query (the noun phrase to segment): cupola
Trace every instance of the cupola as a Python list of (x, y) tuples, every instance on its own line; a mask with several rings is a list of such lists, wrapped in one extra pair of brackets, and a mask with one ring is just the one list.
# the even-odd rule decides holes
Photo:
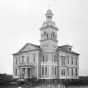
[(46, 17), (46, 21), (52, 21), (52, 18), (53, 14), (51, 10), (49, 9), (48, 9), (45, 15)]

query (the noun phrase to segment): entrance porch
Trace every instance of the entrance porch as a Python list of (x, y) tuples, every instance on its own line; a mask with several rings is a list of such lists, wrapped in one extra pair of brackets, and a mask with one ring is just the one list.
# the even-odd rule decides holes
[(34, 67), (29, 67), (31, 68), (27, 67), (21, 67), (23, 68), (19, 68), (19, 78), (22, 79), (30, 78), (34, 77)]

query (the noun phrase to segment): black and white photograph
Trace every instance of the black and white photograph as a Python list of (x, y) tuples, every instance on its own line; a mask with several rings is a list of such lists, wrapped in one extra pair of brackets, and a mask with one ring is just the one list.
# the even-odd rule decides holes
[(88, 88), (88, 0), (0, 0), (0, 88)]

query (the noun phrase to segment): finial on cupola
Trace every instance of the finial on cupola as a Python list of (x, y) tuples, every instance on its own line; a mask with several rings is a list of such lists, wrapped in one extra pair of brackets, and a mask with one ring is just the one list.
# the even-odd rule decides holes
[(50, 10), (50, 6), (49, 4), (49, 8)]

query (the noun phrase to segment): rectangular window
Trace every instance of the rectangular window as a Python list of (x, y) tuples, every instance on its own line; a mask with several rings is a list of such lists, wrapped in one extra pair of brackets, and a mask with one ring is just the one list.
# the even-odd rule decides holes
[(56, 62), (56, 56), (54, 54), (54, 62)]
[(28, 76), (32, 75), (31, 74), (31, 70), (32, 69), (28, 68)]
[(55, 55), (55, 62), (57, 62), (57, 55)]
[(51, 55), (52, 61), (53, 62), (54, 57), (55, 56)]
[(27, 63), (29, 63), (29, 59), (30, 59), (28, 54), (27, 59)]
[(35, 62), (35, 55), (33, 55), (33, 62)]
[(63, 58), (64, 60), (64, 66), (65, 64), (65, 58)]
[(19, 56), (19, 58), (19, 64), (21, 61)]
[(19, 68), (19, 74), (21, 77), (21, 68)]
[(46, 55), (46, 61), (48, 61), (48, 55)]
[(44, 67), (42, 67), (42, 75), (44, 75)]
[(44, 62), (44, 61), (44, 54), (42, 59), (43, 59), (42, 61)]
[(24, 61), (24, 56), (22, 56), (22, 64)]
[(15, 69), (15, 75), (17, 75), (17, 69)]
[(52, 75), (56, 75), (56, 71), (57, 73), (56, 69), (57, 71), (56, 67), (52, 67)]
[(56, 55), (51, 55), (52, 61), (52, 62), (56, 62)]
[(16, 66), (18, 63), (18, 58), (16, 58)]
[(73, 67), (72, 69), (72, 73), (71, 71), (73, 77)]
[(75, 58), (75, 65), (77, 65), (77, 58)]
[(42, 62), (47, 62), (48, 60), (48, 55), (46, 54), (45, 53), (42, 57)]
[(73, 65), (73, 57), (71, 57), (71, 62)]
[(47, 75), (47, 67), (42, 67), (42, 75)]
[(63, 58), (61, 58), (61, 65), (63, 65)]
[(61, 75), (64, 76), (65, 76), (65, 70), (61, 70)]
[(67, 64), (69, 64), (69, 56), (67, 56)]
[(61, 75), (63, 75), (63, 69), (61, 72)]
[(55, 76), (57, 73), (56, 74), (57, 71), (56, 66), (55, 68)]
[(67, 74), (69, 77), (69, 68), (67, 68)]
[(54, 67), (52, 67), (52, 75), (54, 75)]
[(22, 73), (24, 76), (25, 72), (25, 68), (22, 68)]
[(47, 67), (45, 67), (45, 75), (47, 75)]
[(77, 69), (75, 69), (75, 74), (77, 77)]
[(64, 74), (65, 76), (65, 72), (64, 70)]
[(61, 57), (61, 65), (63, 65), (64, 67), (65, 63), (65, 57)]

